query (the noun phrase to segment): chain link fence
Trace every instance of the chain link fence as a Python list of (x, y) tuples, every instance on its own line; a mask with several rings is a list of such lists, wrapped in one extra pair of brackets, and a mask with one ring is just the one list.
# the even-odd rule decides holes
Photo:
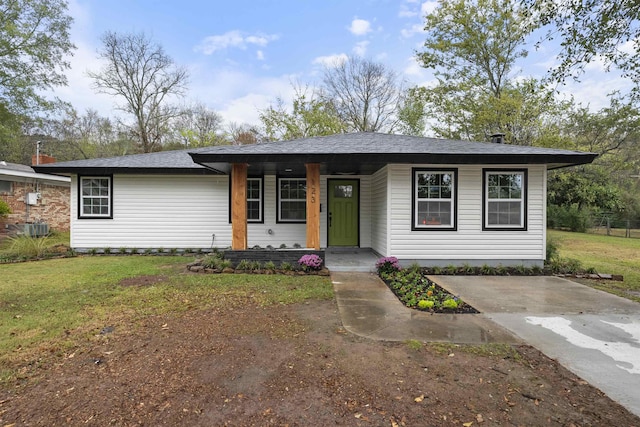
[(589, 233), (627, 238), (640, 238), (640, 219), (624, 219), (612, 213), (602, 212), (596, 214), (585, 209), (581, 209), (576, 206), (566, 207), (549, 205), (547, 212), (547, 227), (554, 229), (567, 230), (577, 232), (585, 232)]
[(591, 221), (592, 226), (588, 230), (589, 233), (630, 238), (640, 238), (640, 220), (636, 220), (620, 219), (613, 216), (602, 215), (600, 216), (592, 216)]

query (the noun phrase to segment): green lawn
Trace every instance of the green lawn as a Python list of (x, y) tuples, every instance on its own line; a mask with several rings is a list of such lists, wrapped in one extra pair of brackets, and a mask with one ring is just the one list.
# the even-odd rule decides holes
[(548, 230), (548, 237), (559, 244), (560, 257), (577, 259), (586, 267), (593, 267), (600, 273), (620, 274), (624, 276), (624, 282), (609, 281), (592, 284), (596, 287), (628, 297), (627, 290), (640, 292), (640, 239), (635, 239), (580, 233), (566, 232), (554, 230)]
[[(43, 354), (60, 354), (69, 350), (83, 340), (94, 339), (102, 328), (115, 324), (135, 327), (137, 321), (148, 315), (218, 306), (229, 308), (241, 304), (262, 306), (300, 302), (309, 299), (331, 298), (333, 294), (330, 278), (316, 276), (257, 275), (233, 274), (215, 275), (187, 273), (185, 267), (194, 258), (174, 256), (87, 256), (81, 257), (0, 265), (1, 278), (0, 283), (0, 381), (12, 377), (18, 364), (28, 360), (39, 361)], [(156, 276), (162, 280), (142, 285), (127, 285), (121, 280), (141, 276)]]

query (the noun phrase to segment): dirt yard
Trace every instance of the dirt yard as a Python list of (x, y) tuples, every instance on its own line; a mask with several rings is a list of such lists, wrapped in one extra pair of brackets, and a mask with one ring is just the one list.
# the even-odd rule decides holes
[(106, 325), (83, 345), (63, 355), (50, 356), (45, 364), (26, 366), (19, 382), (0, 390), (0, 426), (160, 426), (488, 426), (640, 426), (640, 420), (595, 389), (531, 347), (517, 347), (515, 351), (489, 352), (490, 348), (466, 347), (377, 342), (353, 336), (342, 329), (335, 301), (313, 301), (305, 304), (259, 308), (247, 305), (222, 311), (206, 310), (145, 319), (141, 325)]

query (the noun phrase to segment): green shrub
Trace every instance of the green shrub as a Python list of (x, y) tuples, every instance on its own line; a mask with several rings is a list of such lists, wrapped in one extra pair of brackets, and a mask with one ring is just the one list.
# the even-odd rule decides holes
[(222, 261), (219, 257), (215, 256), (207, 255), (202, 259), (201, 264), (204, 268), (219, 269), (220, 267), (221, 261)]
[(554, 239), (547, 237), (546, 248), (546, 260), (549, 261), (556, 259), (559, 257), (559, 246), (558, 242)]
[(570, 206), (563, 206), (549, 205), (547, 209), (547, 226), (551, 228), (569, 229), (570, 231), (577, 232), (586, 232), (591, 225), (589, 209), (579, 207), (576, 203)]
[(266, 263), (265, 261), (264, 268), (265, 270), (274, 271), (276, 268), (276, 266), (274, 262), (272, 261), (267, 261)]
[(423, 300), (425, 299), (418, 301), (418, 308), (422, 310), (424, 310), (429, 309), (433, 307), (435, 303), (431, 300)]
[(456, 300), (454, 299), (445, 299), (442, 304), (443, 308), (450, 309), (456, 309), (458, 306), (458, 304)]
[(280, 263), (280, 269), (284, 271), (291, 271), (293, 270), (293, 266), (291, 263), (284, 261)]
[(12, 213), (12, 212), (9, 206), (5, 201), (1, 200), (0, 201), (0, 218), (6, 217), (7, 215)]
[(251, 268), (251, 263), (249, 260), (243, 259), (244, 260), (240, 260), (236, 266), (236, 269), (239, 270), (250, 270)]
[(36, 258), (41, 257), (46, 254), (49, 244), (49, 237), (39, 237), (41, 238), (24, 235), (21, 236), (10, 238), (11, 241), (10, 252), (20, 257), (29, 258)]

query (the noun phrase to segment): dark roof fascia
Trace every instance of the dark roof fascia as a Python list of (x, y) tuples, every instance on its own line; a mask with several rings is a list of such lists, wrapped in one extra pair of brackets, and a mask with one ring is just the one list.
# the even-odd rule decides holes
[(40, 173), (67, 175), (77, 174), (78, 175), (112, 175), (116, 174), (143, 175), (219, 175), (223, 173), (213, 170), (206, 168), (142, 168), (138, 167), (134, 168), (118, 167), (60, 167), (52, 166), (42, 167), (34, 166), (34, 170)]
[(598, 155), (593, 153), (557, 154), (471, 154), (457, 154), (449, 153), (445, 154), (411, 153), (388, 153), (316, 154), (312, 153), (306, 154), (259, 154), (237, 153), (230, 154), (198, 153), (191, 153), (194, 162), (200, 164), (225, 162), (230, 163), (256, 163), (260, 162), (307, 163), (321, 163), (342, 160), (348, 160), (352, 162), (369, 163), (400, 163), (415, 164), (420, 163), (443, 164), (564, 164), (568, 166), (591, 163)]

